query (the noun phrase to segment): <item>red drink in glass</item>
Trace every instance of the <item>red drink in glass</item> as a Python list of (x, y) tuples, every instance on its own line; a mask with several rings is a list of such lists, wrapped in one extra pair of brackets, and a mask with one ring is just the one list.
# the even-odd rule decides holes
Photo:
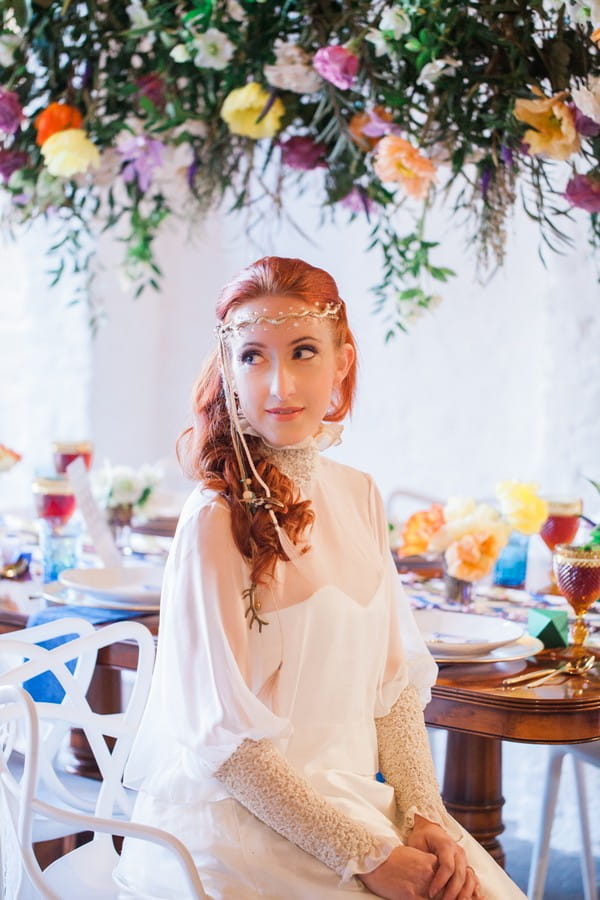
[(573, 640), (572, 651), (577, 658), (584, 655), (584, 645), (588, 635), (588, 629), (583, 615), (600, 596), (600, 546), (589, 545), (581, 546), (560, 544), (555, 547), (553, 558), (554, 569), (560, 591), (573, 609), (576, 615), (573, 631)]
[(61, 524), (66, 523), (73, 513), (75, 508), (75, 498), (68, 480), (64, 478), (37, 478), (33, 484), (33, 492), (37, 515), (41, 518)]
[(579, 518), (582, 512), (583, 507), (581, 499), (561, 500), (548, 499), (548, 517), (541, 528), (540, 535), (551, 551), (560, 543), (569, 544), (576, 536), (579, 526)]
[(92, 443), (88, 441), (80, 441), (78, 442), (54, 442), (52, 446), (55, 469), (57, 473), (62, 474), (66, 473), (66, 468), (72, 461), (78, 457), (82, 457), (87, 470), (91, 468), (92, 461), (93, 447)]

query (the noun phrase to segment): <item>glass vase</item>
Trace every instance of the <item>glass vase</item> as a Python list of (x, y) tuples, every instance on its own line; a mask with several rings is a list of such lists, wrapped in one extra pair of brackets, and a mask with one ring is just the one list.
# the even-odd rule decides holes
[(133, 515), (133, 504), (127, 503), (107, 508), (107, 519), (113, 538), (118, 549), (123, 555), (128, 555), (131, 551), (131, 523)]
[(459, 607), (464, 610), (472, 610), (474, 603), (474, 586), (473, 582), (457, 578), (447, 573), (444, 574), (444, 591), (447, 604)]

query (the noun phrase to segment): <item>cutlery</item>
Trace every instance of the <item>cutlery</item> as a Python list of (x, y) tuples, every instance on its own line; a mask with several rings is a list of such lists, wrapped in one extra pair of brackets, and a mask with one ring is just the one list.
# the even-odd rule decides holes
[(521, 683), (524, 688), (530, 688), (540, 686), (553, 678), (556, 674), (575, 675), (582, 675), (590, 669), (596, 663), (596, 657), (593, 655), (573, 660), (567, 660), (552, 669), (540, 670), (535, 673), (530, 673), (526, 676), (519, 676), (509, 679), (505, 679), (502, 683), (503, 687), (509, 690), (515, 690)]
[(0, 567), (0, 578), (8, 579), (12, 580), (17, 579), (26, 574), (29, 568), (30, 560), (30, 554), (21, 554), (15, 562)]

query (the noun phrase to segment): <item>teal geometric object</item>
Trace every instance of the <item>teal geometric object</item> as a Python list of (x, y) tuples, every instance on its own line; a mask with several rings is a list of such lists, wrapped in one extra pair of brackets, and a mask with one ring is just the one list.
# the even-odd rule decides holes
[(541, 640), (546, 648), (566, 647), (569, 642), (569, 628), (567, 612), (563, 610), (529, 609), (528, 614), (528, 633)]

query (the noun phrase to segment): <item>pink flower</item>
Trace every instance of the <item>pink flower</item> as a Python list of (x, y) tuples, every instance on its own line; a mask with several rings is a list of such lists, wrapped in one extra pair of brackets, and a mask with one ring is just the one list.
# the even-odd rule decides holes
[(590, 213), (596, 213), (600, 212), (600, 178), (588, 175), (578, 174), (569, 180), (564, 196), (573, 206), (583, 209)]
[(322, 167), (326, 166), (324, 159), (327, 149), (325, 144), (315, 142), (312, 138), (305, 136), (293, 136), (286, 140), (281, 142), (282, 160), (284, 164), (296, 169), (307, 170), (311, 170), (317, 167)]
[(343, 90), (352, 87), (359, 67), (359, 61), (358, 57), (342, 46), (327, 46), (318, 50), (313, 58), (313, 65), (317, 72), (326, 80)]
[(137, 96), (139, 98), (143, 97), (147, 99), (160, 111), (164, 111), (165, 103), (165, 84), (163, 78), (155, 72), (141, 76), (135, 80), (138, 89)]
[(356, 214), (360, 213), (364, 213), (368, 216), (374, 210), (375, 206), (374, 202), (370, 199), (366, 190), (360, 186), (354, 186), (350, 192), (339, 201), (341, 206)]
[(26, 151), (11, 149), (0, 148), (0, 177), (6, 184), (9, 180), (11, 175), (16, 171), (27, 166), (30, 161), (29, 155)]
[(18, 96), (13, 92), (0, 88), (0, 132), (7, 134), (14, 134), (19, 128), (23, 119), (23, 111)]

